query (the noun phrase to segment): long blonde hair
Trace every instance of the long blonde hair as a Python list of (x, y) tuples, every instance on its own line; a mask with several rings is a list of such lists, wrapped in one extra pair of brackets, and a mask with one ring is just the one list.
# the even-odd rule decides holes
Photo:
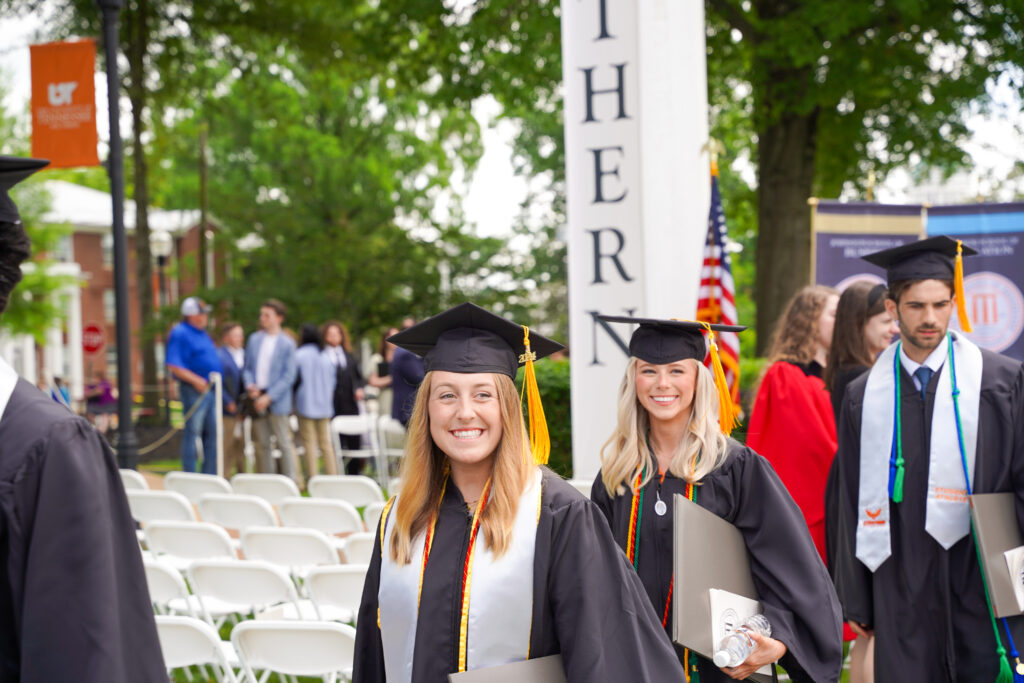
[[(428, 408), (433, 372), (428, 372), (418, 390), (409, 424), (407, 442), (400, 475), (404, 485), (395, 505), (394, 522), (390, 546), (390, 556), (398, 565), (411, 562), (413, 539), (426, 528), (437, 509), (439, 497), (449, 473), (448, 456), (438, 448), (431, 437)], [(511, 542), (513, 525), (519, 500), (533, 470), (533, 464), (525, 431), (519, 396), (512, 380), (507, 375), (490, 373), (495, 382), (502, 419), (502, 436), (497, 448), (492, 471), (491, 495), (482, 512), (480, 524), (484, 540), (496, 558), (502, 556)]]
[[(634, 494), (633, 481), (637, 472), (644, 468), (640, 486), (646, 485), (658, 470), (657, 462), (647, 443), (650, 419), (646, 409), (640, 403), (636, 393), (636, 370), (638, 358), (631, 356), (619, 389), (616, 428), (601, 450), (602, 478), (607, 492), (612, 497), (623, 494), (628, 489)], [(697, 368), (693, 399), (685, 437), (677, 446), (669, 467), (672, 474), (691, 483), (697, 483), (723, 463), (727, 453), (727, 441), (719, 425), (719, 402), (712, 374), (704, 365), (692, 359), (686, 359)]]

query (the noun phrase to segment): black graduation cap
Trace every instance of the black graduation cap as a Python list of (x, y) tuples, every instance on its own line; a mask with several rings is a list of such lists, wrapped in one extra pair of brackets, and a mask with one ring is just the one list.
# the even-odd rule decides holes
[(955, 262), (959, 244), (964, 255), (976, 255), (977, 251), (947, 236), (941, 235), (869, 254), (862, 257), (865, 261), (886, 269), (887, 279), (890, 286), (895, 282), (931, 279), (946, 280), (953, 280), (955, 273)]
[(708, 328), (717, 332), (741, 332), (747, 327), (721, 324), (706, 324), (697, 322), (618, 316), (598, 315), (600, 319), (609, 322), (632, 323), (639, 325), (632, 335), (629, 346), (630, 355), (652, 364), (665, 364), (691, 358), (703, 363), (708, 351), (703, 332)]
[[(689, 359), (702, 363), (710, 351), (712, 363), (712, 371), (719, 398), (719, 421), (722, 431), (728, 436), (737, 423), (738, 407), (734, 402), (725, 377), (714, 336), (714, 332), (741, 332), (747, 327), (741, 326), (678, 320), (599, 315), (599, 319), (609, 322), (633, 323), (639, 325), (630, 338), (629, 354), (652, 364), (661, 365)], [(710, 345), (705, 342), (704, 331), (711, 332)]]
[[(470, 302), (466, 302), (425, 320), (390, 337), (388, 341), (423, 358), (425, 371), (438, 370), (462, 373), (497, 372), (515, 378), (519, 366), (525, 363), (524, 327), (492, 313)], [(530, 330), (529, 341), (534, 360), (545, 357), (563, 348), (561, 344)]]
[(550, 440), (532, 362), (564, 348), (561, 344), (467, 301), (389, 337), (388, 341), (423, 358), (425, 371), (439, 370), (460, 373), (494, 372), (504, 374), (514, 379), (520, 365), (526, 365), (523, 392), (527, 401), (530, 445), (534, 461), (539, 464), (547, 464), (550, 450)]
[(6, 156), (0, 155), (0, 222), (8, 222), (15, 223), (20, 221), (20, 215), (15, 204), (8, 194), (9, 189), (35, 172), (49, 164), (48, 160)]

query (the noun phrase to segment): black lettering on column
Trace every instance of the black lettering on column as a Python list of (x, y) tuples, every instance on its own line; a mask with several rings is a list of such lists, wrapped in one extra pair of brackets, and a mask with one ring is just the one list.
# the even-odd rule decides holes
[(630, 119), (626, 112), (624, 84), (624, 69), (627, 63), (611, 64), (616, 69), (617, 83), (615, 87), (594, 90), (593, 73), (596, 67), (580, 68), (584, 75), (584, 83), (586, 103), (586, 115), (583, 122), (596, 122), (593, 111), (593, 101), (595, 95), (617, 93), (618, 107), (618, 115), (616, 119)]
[(620, 157), (624, 155), (622, 146), (610, 146), (612, 147), (594, 148), (587, 148), (593, 154), (594, 182), (594, 198), (592, 203), (616, 203), (623, 200), (627, 194), (627, 190), (623, 189), (617, 197), (611, 198), (606, 198), (604, 193), (603, 176), (613, 176), (618, 180), (620, 167), (617, 163), (613, 168), (603, 168), (602, 153), (609, 151), (617, 151)]
[[(619, 336), (609, 323), (598, 318), (599, 311), (585, 311), (592, 317), (592, 345), (593, 351), (591, 365), (603, 365), (598, 356), (598, 330), (599, 328), (607, 334), (624, 355), (629, 356), (629, 351), (627, 343)], [(631, 309), (626, 309), (625, 313), (630, 316), (634, 316), (636, 308)]]
[(595, 41), (606, 39), (615, 38), (608, 32), (607, 21), (607, 7), (606, 0), (598, 0), (599, 8), (599, 12), (600, 32)]
[[(586, 231), (592, 235), (593, 245), (594, 278), (590, 284), (602, 284), (607, 282), (602, 276), (601, 263), (602, 259), (610, 259), (623, 280), (629, 282), (633, 280), (627, 273), (619, 257), (625, 245), (625, 238), (622, 232), (616, 228), (609, 227)], [(617, 246), (610, 252), (602, 252), (602, 233), (610, 233), (617, 242)]]

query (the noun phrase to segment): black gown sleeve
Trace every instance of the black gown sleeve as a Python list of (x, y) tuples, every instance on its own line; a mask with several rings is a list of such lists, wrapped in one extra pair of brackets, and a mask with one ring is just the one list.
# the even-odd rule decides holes
[(842, 660), (842, 637), (840, 608), (832, 583), (812, 540), (801, 512), (769, 463), (750, 449), (744, 449), (740, 461), (729, 468), (736, 497), (732, 504), (732, 517), (728, 518), (743, 534), (749, 557), (752, 576), (766, 616), (772, 628), (772, 637), (786, 644), (787, 652), (779, 662), (794, 681), (826, 682), (839, 680)]
[(612, 501), (605, 488), (601, 472), (599, 471), (592, 486), (590, 499), (596, 505), (607, 521), (610, 529), (613, 525), (614, 515), (614, 509)]
[(23, 444), (33, 450), (12, 485), (5, 512), (8, 538), (7, 577), (13, 586), (16, 629), (20, 634), (20, 680), (24, 682), (69, 681), (146, 682), (167, 681), (134, 525), (114, 458), (108, 446), (85, 420), (71, 417), (54, 422), (34, 444)]
[(380, 529), (386, 522), (386, 518), (382, 516), (375, 533), (375, 543), (364, 584), (361, 602), (357, 614), (357, 630), (354, 651), (353, 683), (366, 683), (386, 681), (382, 641), (378, 623), (378, 598), (381, 563), (381, 536)]
[(1011, 456), (1012, 468), (1011, 473), (1016, 500), (1016, 509), (1019, 527), (1024, 529), (1024, 365), (1022, 365), (1017, 374), (1011, 393), (1011, 402), (1014, 420), (1013, 426), (1014, 450)]
[(859, 423), (861, 402), (853, 400), (848, 391), (843, 403), (838, 431), (838, 449), (836, 457), (838, 522), (837, 527), (834, 564), (831, 571), (845, 619), (872, 626), (874, 622), (872, 573), (856, 556), (856, 534), (858, 518), (860, 452)]
[(636, 574), (613, 539), (609, 526), (598, 507), (579, 495), (575, 500), (553, 510), (548, 586), (555, 630), (569, 683), (593, 683), (629, 681), (637, 683), (683, 681), (684, 673), (666, 634)]

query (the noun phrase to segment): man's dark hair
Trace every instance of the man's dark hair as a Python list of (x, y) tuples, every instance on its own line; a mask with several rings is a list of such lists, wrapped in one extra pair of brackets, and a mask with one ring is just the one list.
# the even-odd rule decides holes
[(271, 298), (264, 301), (261, 305), (261, 307), (268, 307), (275, 311), (280, 317), (285, 318), (287, 309), (284, 303), (276, 299)]
[[(889, 287), (888, 294), (888, 298), (899, 304), (900, 299), (907, 289), (921, 280), (902, 280), (891, 283)], [(954, 280), (938, 280), (949, 288), (951, 297), (954, 292)]]
[(237, 327), (242, 327), (241, 323), (234, 321), (230, 321), (223, 324), (220, 329), (220, 336), (223, 337), (232, 330)]
[(31, 244), (22, 224), (18, 222), (0, 221), (0, 313), (7, 309), (10, 294), (21, 279), (22, 275), (20, 265), (31, 255)]

